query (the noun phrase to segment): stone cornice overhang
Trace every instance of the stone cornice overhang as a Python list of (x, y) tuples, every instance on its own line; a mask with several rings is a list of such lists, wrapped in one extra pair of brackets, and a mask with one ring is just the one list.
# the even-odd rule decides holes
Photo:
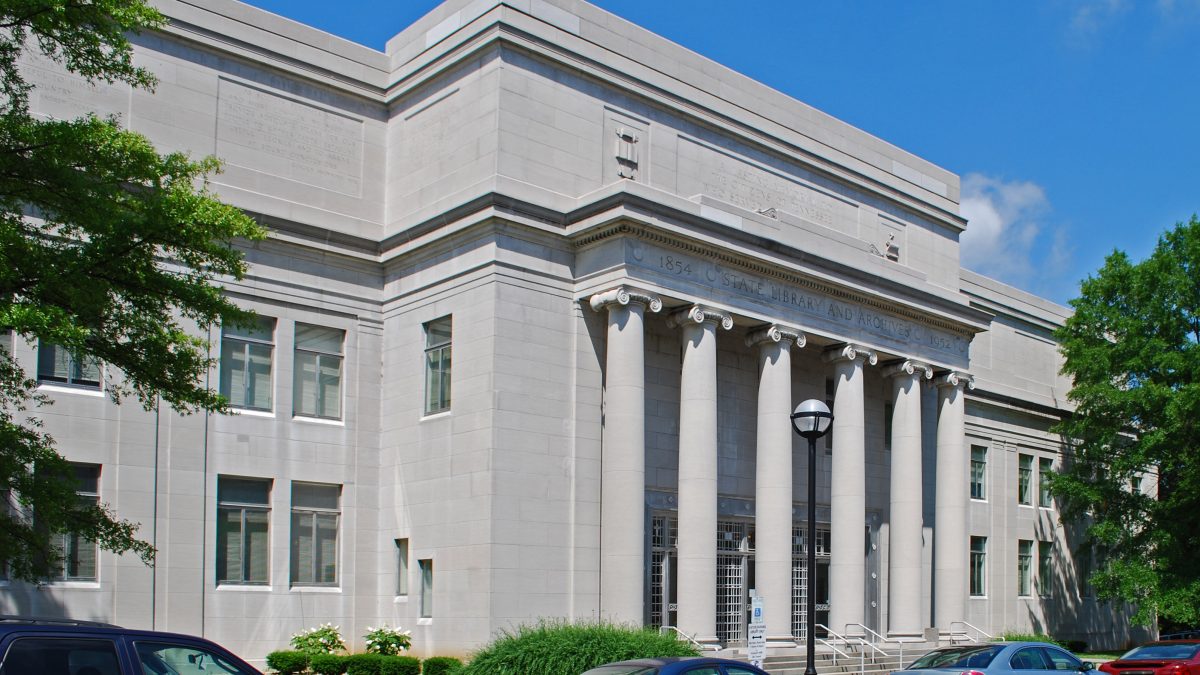
[(504, 193), (502, 183), (494, 189), (463, 201), (458, 205), (378, 244), (383, 265), (404, 260), (449, 238), (499, 220), (562, 238), (577, 250), (606, 238), (625, 235), (668, 244), (728, 265), (816, 290), (969, 337), (988, 328), (992, 315), (946, 296), (901, 284), (883, 275), (867, 272), (850, 265), (822, 258), (775, 240), (732, 228), (699, 216), (700, 205), (636, 183), (619, 183), (575, 201), (575, 207), (559, 210)]
[[(600, 85), (615, 88), (646, 103), (786, 161), (799, 163), (805, 168), (852, 189), (869, 193), (917, 216), (957, 232), (965, 230), (966, 220), (952, 211), (905, 193), (881, 178), (884, 172), (788, 127), (676, 79), (555, 28), (508, 7), (497, 7), (457, 31), (442, 50), (430, 49), (400, 68), (385, 97), (390, 105), (437, 78), (441, 74), (491, 48), (509, 48), (573, 72)], [(625, 70), (604, 63), (605, 58), (624, 60)], [(720, 102), (719, 106), (700, 104), (705, 98)], [(774, 134), (758, 127), (772, 127)]]
[(1056, 421), (1065, 419), (1073, 414), (1071, 410), (1033, 401), (1028, 398), (1022, 398), (1005, 394), (987, 389), (985, 385), (981, 385), (977, 379), (976, 388), (967, 392), (967, 400), (995, 404), (1007, 408), (1050, 418)]

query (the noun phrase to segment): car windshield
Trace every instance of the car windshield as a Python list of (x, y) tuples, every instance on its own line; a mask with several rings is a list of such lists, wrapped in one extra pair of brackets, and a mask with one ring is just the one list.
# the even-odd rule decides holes
[(1003, 649), (1003, 645), (981, 645), (981, 646), (950, 648), (932, 651), (912, 663), (907, 669), (912, 670), (942, 668), (986, 668), (999, 652)]
[(587, 671), (582, 675), (651, 675), (657, 671), (656, 667), (625, 665), (605, 665)]
[(1128, 652), (1121, 657), (1122, 660), (1144, 659), (1167, 660), (1178, 660), (1189, 659), (1196, 655), (1198, 649), (1200, 649), (1200, 644), (1148, 644), (1136, 648)]

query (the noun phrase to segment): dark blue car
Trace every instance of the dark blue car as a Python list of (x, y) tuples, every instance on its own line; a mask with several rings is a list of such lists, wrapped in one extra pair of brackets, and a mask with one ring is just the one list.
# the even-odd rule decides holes
[(13, 617), (0, 617), (0, 675), (262, 675), (259, 671), (218, 645), (205, 639), (179, 634), (127, 629), (107, 624), (64, 620), (42, 620)]
[(669, 657), (629, 660), (600, 666), (587, 671), (582, 675), (769, 675), (766, 671), (744, 662), (727, 659), (704, 657)]

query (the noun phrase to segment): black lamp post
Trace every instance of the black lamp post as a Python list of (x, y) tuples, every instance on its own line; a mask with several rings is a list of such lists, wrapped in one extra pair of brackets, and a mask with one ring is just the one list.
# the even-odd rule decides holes
[(808, 440), (809, 457), (808, 462), (808, 488), (806, 544), (807, 548), (807, 587), (806, 591), (807, 635), (806, 654), (807, 658), (805, 675), (816, 675), (814, 659), (815, 651), (815, 539), (816, 439), (826, 435), (834, 417), (825, 403), (815, 399), (809, 399), (799, 404), (790, 417), (793, 427), (798, 434)]

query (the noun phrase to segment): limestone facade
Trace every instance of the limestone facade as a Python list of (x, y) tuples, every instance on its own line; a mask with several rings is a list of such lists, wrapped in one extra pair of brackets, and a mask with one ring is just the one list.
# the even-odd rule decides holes
[[(797, 608), (806, 591), (817, 593), (819, 631), (897, 636), (1038, 630), (1114, 648), (1139, 637), (1120, 608), (1098, 603), (1083, 582), (1091, 558), (1038, 492), (1039, 471), (1060, 466), (1062, 443), (1049, 429), (1067, 408), (1052, 332), (1069, 310), (959, 267), (959, 177), (579, 0), (450, 0), (393, 38), (383, 54), (229, 0), (162, 0), (170, 27), (135, 38), (137, 60), (160, 78), (155, 93), (85, 83), (40, 60), (28, 61), (36, 110), (47, 115), (113, 114), (166, 150), (219, 155), (226, 165), (210, 187), (269, 226), (271, 238), (245, 248), (251, 274), (227, 285), (230, 296), (275, 322), (257, 339), (211, 332), (214, 354), (243, 380), (212, 370), (212, 386), (259, 387), (240, 415), (187, 417), (112, 404), (93, 387), (46, 383), (57, 403), (40, 413), (64, 456), (99, 469), (99, 497), (159, 548), (156, 568), (101, 552), (93, 573), (34, 586), (4, 581), (0, 612), (60, 615), (205, 635), (254, 660), (285, 646), (291, 633), (324, 622), (339, 624), (350, 642), (381, 622), (412, 629), (415, 655), (465, 654), (501, 629), (541, 616), (675, 625), (699, 640), (734, 647), (744, 640), (749, 590), (762, 594), (773, 646), (795, 644), (807, 629)], [(786, 413), (807, 397), (829, 401), (834, 431), (817, 449), (818, 503), (806, 504), (808, 446), (791, 432)], [(821, 563), (811, 585), (797, 562), (811, 543)], [(40, 346), (17, 339), (14, 353), (34, 372)], [(818, 533), (803, 532), (808, 508), (816, 510)]]

